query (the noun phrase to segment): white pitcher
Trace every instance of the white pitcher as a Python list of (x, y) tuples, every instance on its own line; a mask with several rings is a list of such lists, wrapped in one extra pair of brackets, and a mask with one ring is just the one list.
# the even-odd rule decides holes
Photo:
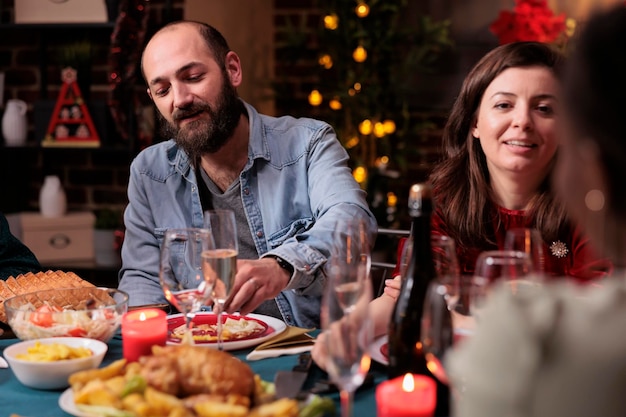
[(40, 210), (42, 217), (61, 217), (66, 213), (67, 203), (66, 196), (60, 180), (58, 176), (49, 175), (44, 178), (44, 183), (40, 191), (39, 198)]
[(8, 99), (5, 112), (2, 118), (2, 132), (6, 146), (22, 146), (26, 144), (28, 126), (26, 114), (27, 110), (27, 103), (18, 99)]

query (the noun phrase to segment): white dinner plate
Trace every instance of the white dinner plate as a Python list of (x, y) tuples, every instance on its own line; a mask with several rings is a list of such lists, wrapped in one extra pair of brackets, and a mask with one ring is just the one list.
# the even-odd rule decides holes
[(388, 358), (383, 354), (382, 350), (384, 345), (388, 343), (388, 335), (383, 335), (374, 340), (374, 342), (370, 345), (369, 349), (370, 357), (377, 362), (384, 365), (388, 365)]
[(59, 398), (58, 404), (62, 410), (71, 415), (78, 417), (100, 417), (82, 411), (78, 409), (74, 401), (74, 398), (72, 388), (70, 387), (63, 392)]
[[(276, 318), (270, 316), (255, 314), (249, 314), (244, 317), (253, 319), (267, 326), (266, 330), (262, 333), (253, 337), (240, 340), (226, 341), (223, 342), (224, 350), (228, 351), (247, 348), (256, 346), (269, 339), (283, 332), (286, 328), (286, 324), (282, 321)], [(215, 322), (215, 314), (210, 312), (199, 312), (194, 319), (201, 323), (204, 320), (212, 319), (212, 322)], [(181, 318), (184, 319), (184, 314), (167, 315), (168, 323), (168, 327), (173, 327), (171, 323), (177, 323), (176, 326), (181, 322)], [(197, 346), (217, 348), (217, 343), (213, 341), (208, 342), (196, 341)], [(177, 345), (178, 343), (168, 340), (167, 344)], [(236, 313), (230, 317), (237, 317)]]

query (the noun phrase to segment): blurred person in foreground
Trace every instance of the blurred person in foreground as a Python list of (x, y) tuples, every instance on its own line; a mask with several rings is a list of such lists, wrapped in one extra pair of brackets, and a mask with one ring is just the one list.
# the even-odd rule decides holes
[(11, 276), (16, 277), (21, 274), (32, 272), (39, 272), (43, 269), (32, 251), (11, 233), (8, 222), (4, 214), (0, 212), (0, 279), (5, 280)]
[(569, 62), (565, 85), (565, 100), (570, 127), (562, 139), (554, 183), (568, 210), (588, 234), (597, 250), (614, 260), (615, 270), (600, 286), (575, 286), (565, 281), (550, 283), (516, 295), (502, 286), (493, 295), (482, 313), (475, 334), (452, 352), (446, 362), (452, 385), (459, 391), (454, 414), (460, 417), (532, 416), (539, 417), (622, 417), (626, 415), (626, 331), (626, 281), (624, 275), (626, 256), (626, 199), (622, 183), (626, 175), (626, 55), (622, 52), (626, 39), (626, 7), (620, 6), (591, 17), (574, 40), (572, 57)]
[(159, 111), (168, 141), (154, 145), (142, 151), (132, 163), (128, 190), (129, 204), (125, 212), (126, 233), (123, 246), (119, 288), (130, 293), (130, 306), (166, 302), (159, 280), (159, 247), (166, 228), (203, 227), (203, 211), (210, 209), (232, 209), (236, 216), (239, 247), (236, 280), (232, 291), (234, 295), (226, 307), (227, 312), (258, 313), (278, 317), (290, 325), (319, 328), (320, 299), (324, 282), (322, 270), (331, 250), (331, 233), (337, 220), (355, 218), (364, 219), (373, 245), (377, 224), (367, 205), (364, 192), (355, 181), (348, 166), (348, 156), (329, 124), (306, 118), (297, 119), (288, 116), (277, 118), (262, 115), (238, 97), (236, 89), (242, 82), (242, 68), (239, 58), (216, 29), (204, 23), (181, 21), (166, 25), (149, 40), (142, 55), (142, 72), (148, 86), (147, 92)]

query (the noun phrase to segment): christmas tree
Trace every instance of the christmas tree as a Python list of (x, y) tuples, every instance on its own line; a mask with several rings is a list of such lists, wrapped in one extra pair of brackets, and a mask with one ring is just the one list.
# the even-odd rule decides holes
[[(319, 2), (320, 22), (315, 33), (307, 33), (306, 25), (292, 25), (283, 50), (289, 52), (283, 55), (295, 62), (300, 59), (316, 59), (315, 73), (308, 96), (309, 114), (329, 122), (336, 130), (339, 138), (350, 155), (355, 179), (369, 191), (370, 200), (383, 198), (382, 211), (377, 216), (381, 225), (389, 224), (389, 206), (395, 204), (394, 195), (381, 189), (371, 191), (372, 187), (385, 188), (377, 177), (382, 173), (391, 177), (400, 175), (406, 168), (407, 147), (411, 145), (411, 141), (427, 124), (412, 117), (411, 100), (416, 93), (420, 73), (433, 70), (439, 57), (452, 46), (448, 21), (436, 22), (428, 16), (421, 14), (410, 16), (407, 0), (334, 0)], [(293, 92), (281, 91), (278, 86), (277, 94), (289, 94)], [(370, 201), (374, 209), (381, 201)]]

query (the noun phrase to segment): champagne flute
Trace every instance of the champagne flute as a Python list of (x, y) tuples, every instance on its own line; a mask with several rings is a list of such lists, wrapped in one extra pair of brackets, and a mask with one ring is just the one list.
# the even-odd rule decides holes
[(539, 277), (545, 276), (545, 253), (544, 242), (540, 233), (538, 230), (530, 228), (515, 228), (507, 231), (504, 244), (504, 250), (520, 251), (526, 253), (530, 258), (532, 265), (531, 271)]
[(217, 318), (217, 345), (219, 350), (223, 350), (223, 312), (232, 290), (234, 284), (237, 267), (238, 244), (234, 212), (230, 210), (209, 210), (204, 213), (204, 225), (211, 233), (212, 243), (211, 247), (202, 252), (202, 270), (207, 280), (213, 284), (212, 297)]
[(322, 330), (326, 335), (325, 339), (327, 354), (325, 367), (332, 381), (340, 388), (341, 417), (350, 417), (352, 413), (353, 397), (356, 390), (363, 382), (370, 367), (371, 360), (368, 350), (373, 338), (373, 322), (370, 311), (370, 305), (373, 289), (370, 281), (366, 280), (352, 300), (350, 308), (345, 307), (345, 301), (341, 292), (336, 291), (339, 282), (345, 282), (345, 277), (341, 274), (336, 274), (331, 270), (322, 300), (321, 313)]
[(194, 344), (192, 329), (192, 320), (204, 304), (211, 299), (213, 288), (213, 283), (206, 279), (202, 271), (202, 265), (201, 254), (211, 246), (211, 235), (209, 229), (197, 228), (166, 229), (161, 249), (159, 273), (160, 283), (166, 298), (179, 311), (185, 315), (186, 329), (182, 342), (188, 344)]
[(349, 313), (359, 298), (365, 284), (369, 281), (371, 262), (369, 239), (367, 235), (365, 222), (361, 220), (352, 219), (337, 221), (333, 234), (333, 247), (328, 263), (329, 270), (328, 275), (333, 277), (333, 288), (342, 307)]

